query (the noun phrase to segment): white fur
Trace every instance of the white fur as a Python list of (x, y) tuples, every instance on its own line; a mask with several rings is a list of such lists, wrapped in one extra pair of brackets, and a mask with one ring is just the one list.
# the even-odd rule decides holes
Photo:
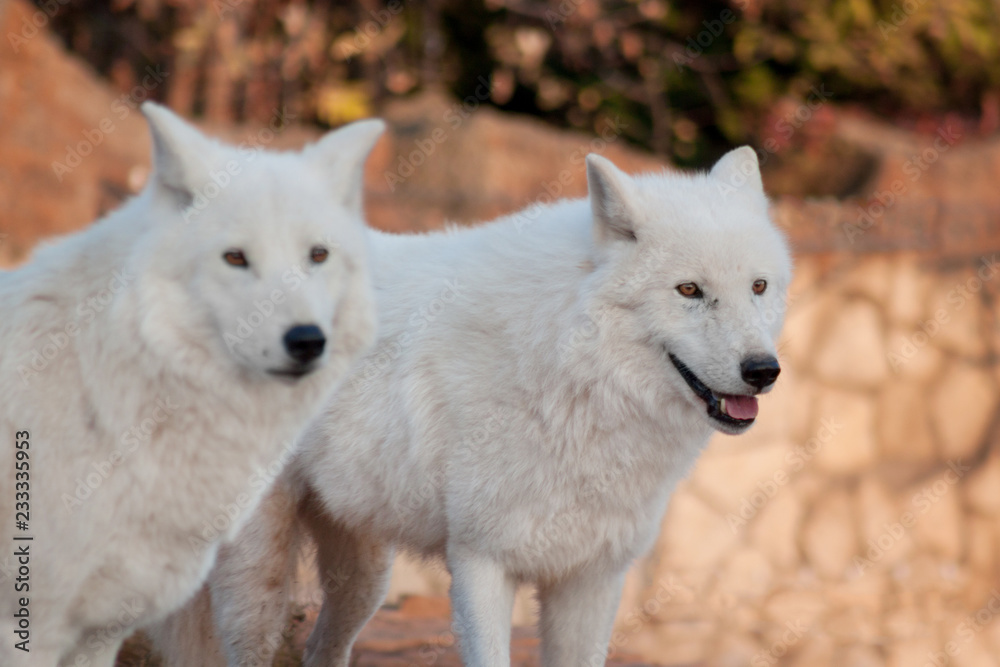
[[(200, 602), (203, 614), (209, 591), (223, 646), (212, 648), (211, 623), (175, 617), (169, 654), (174, 665), (215, 664), (205, 656), (226, 654), (230, 665), (271, 664), (260, 639), (280, 631), (285, 590), (273, 582), (286, 579), (296, 537), (288, 514), (293, 507), (319, 543), (320, 578), (326, 590), (326, 603), (307, 646), (306, 665), (345, 667), (355, 634), (382, 601), (394, 546), (445, 559), (452, 576), (453, 617), (466, 666), (509, 666), (510, 616), (516, 585), (532, 581), (539, 589), (544, 664), (553, 667), (603, 664), (625, 570), (652, 544), (674, 485), (690, 468), (714, 429), (734, 431), (714, 421), (666, 355), (677, 354), (712, 390), (745, 395), (754, 390), (741, 379), (740, 362), (750, 355), (774, 354), (791, 267), (786, 243), (771, 222), (753, 151), (743, 147), (723, 157), (710, 174), (627, 176), (599, 156), (588, 159), (591, 200), (562, 201), (533, 216), (518, 215), (478, 228), (419, 236), (377, 236), (373, 249), (380, 328), (379, 342), (305, 436), (286, 478), (220, 561)], [(704, 299), (686, 299), (675, 288), (686, 281), (700, 284)], [(200, 627), (202, 637), (180, 637), (180, 627)], [(770, 285), (759, 297), (751, 289), (757, 278)]]
[[(291, 453), (289, 447), (374, 338), (374, 311), (367, 267), (367, 234), (360, 215), (362, 163), (383, 129), (381, 121), (362, 122), (338, 131), (298, 154), (240, 150), (211, 141), (162, 107), (144, 105), (154, 139), (154, 173), (142, 194), (90, 228), (43, 248), (26, 267), (0, 276), (0, 427), (5, 442), (0, 460), (0, 512), (5, 570), (0, 597), (0, 665), (112, 665), (120, 642), (138, 625), (159, 618), (181, 605), (197, 590), (211, 568), (219, 545), (237, 532)], [(327, 336), (326, 346), (310, 373), (297, 379), (270, 374), (293, 366), (281, 339), (290, 326), (316, 324)], [(30, 531), (14, 530), (15, 433), (30, 432)], [(20, 544), (30, 544), (30, 589), (15, 593), (10, 552)], [(15, 614), (21, 596), (30, 599), (30, 652), (15, 650)], [(250, 263), (243, 269), (224, 262), (223, 254), (238, 247)], [(320, 264), (309, 259), (314, 246), (328, 248), (329, 258)], [(33, 535), (33, 542), (11, 542), (11, 535)]]

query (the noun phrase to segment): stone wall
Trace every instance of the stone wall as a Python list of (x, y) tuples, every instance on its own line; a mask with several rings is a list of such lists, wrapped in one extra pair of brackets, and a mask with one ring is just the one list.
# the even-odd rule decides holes
[(991, 255), (947, 260), (904, 253), (856, 257), (800, 256), (781, 353), (783, 373), (774, 392), (762, 400), (760, 422), (742, 438), (717, 436), (671, 503), (655, 553), (635, 569), (619, 617), (621, 647), (667, 664), (756, 665), (883, 665), (919, 667), (925, 664), (1000, 665), (1000, 583), (998, 579), (1000, 523), (1000, 457), (997, 452), (997, 343), (994, 300), (1000, 275)]

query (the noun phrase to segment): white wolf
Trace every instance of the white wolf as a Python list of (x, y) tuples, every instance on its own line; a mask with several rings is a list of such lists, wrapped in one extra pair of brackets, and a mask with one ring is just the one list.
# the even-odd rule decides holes
[(119, 645), (132, 628), (176, 609), (195, 593), (209, 572), (219, 546), (250, 515), (290, 452), (285, 450), (315, 416), (349, 368), (374, 341), (375, 312), (367, 266), (367, 233), (361, 217), (362, 165), (384, 126), (381, 121), (362, 122), (338, 131), (300, 153), (256, 152), (211, 141), (162, 107), (144, 105), (154, 143), (154, 170), (145, 191), (96, 225), (45, 248), (24, 268), (0, 275), (0, 429), (4, 442), (0, 467), (0, 523), (4, 570), (0, 600), (0, 666), (112, 666)]
[[(714, 429), (735, 435), (750, 427), (757, 413), (757, 394), (770, 390), (779, 372), (775, 341), (782, 323), (792, 263), (783, 237), (770, 220), (755, 153), (745, 146), (724, 156), (708, 174), (628, 176), (600, 156), (588, 156), (589, 200), (566, 201), (478, 228), (419, 236), (378, 236), (372, 246), (380, 328), (379, 343), (307, 432), (283, 479), (235, 542), (226, 546), (203, 594), (158, 633), (172, 664), (189, 667), (228, 660), (231, 666), (268, 665), (284, 619), (283, 606), (294, 550), (296, 513), (316, 541), (325, 603), (305, 651), (307, 666), (346, 667), (352, 642), (384, 597), (394, 547), (445, 558), (451, 577), (454, 624), (466, 666), (509, 667), (510, 617), (516, 586), (535, 583), (540, 603), (543, 664), (554, 667), (603, 664), (626, 568), (653, 543), (673, 487), (692, 465)], [(211, 607), (221, 645), (211, 634)]]

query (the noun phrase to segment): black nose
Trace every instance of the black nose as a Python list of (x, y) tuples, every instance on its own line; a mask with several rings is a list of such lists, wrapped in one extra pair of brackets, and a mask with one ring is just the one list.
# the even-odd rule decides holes
[(751, 357), (744, 360), (741, 364), (741, 374), (744, 381), (749, 384), (760, 389), (774, 383), (780, 372), (780, 367), (777, 359), (771, 356), (763, 357)]
[(284, 345), (290, 357), (301, 364), (305, 364), (314, 360), (322, 355), (325, 345), (326, 339), (321, 329), (314, 325), (297, 325), (288, 330), (283, 338)]

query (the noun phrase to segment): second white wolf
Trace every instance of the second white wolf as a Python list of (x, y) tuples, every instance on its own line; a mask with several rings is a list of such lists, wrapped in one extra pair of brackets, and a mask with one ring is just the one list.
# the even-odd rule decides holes
[(770, 219), (755, 154), (744, 147), (725, 155), (708, 174), (628, 176), (597, 155), (588, 157), (589, 198), (546, 206), (530, 224), (522, 214), (474, 229), (421, 236), (377, 236), (373, 249), (381, 328), (379, 342), (308, 433), (285, 478), (234, 544), (225, 549), (210, 580), (210, 601), (222, 647), (212, 635), (208, 592), (158, 632), (173, 665), (201, 665), (214, 660), (232, 665), (269, 664), (282, 625), (298, 530), (295, 515), (316, 540), (325, 604), (305, 650), (307, 666), (346, 667), (352, 642), (385, 597), (394, 547), (445, 559), (451, 575), (454, 624), (466, 666), (509, 667), (510, 618), (518, 584), (535, 583), (540, 601), (543, 664), (554, 667), (603, 664), (626, 570), (652, 544), (674, 486), (688, 472), (714, 430), (735, 434), (749, 428), (757, 414), (757, 394), (770, 390), (780, 370), (775, 353), (792, 266), (785, 241)]

